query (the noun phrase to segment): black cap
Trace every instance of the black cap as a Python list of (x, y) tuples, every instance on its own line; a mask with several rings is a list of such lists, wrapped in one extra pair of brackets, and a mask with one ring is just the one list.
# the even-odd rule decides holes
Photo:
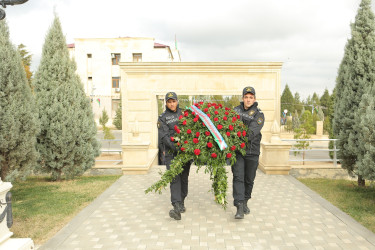
[(245, 87), (243, 90), (243, 96), (244, 96), (249, 93), (253, 94), (255, 97), (255, 89), (253, 87), (247, 86), (249, 87)]
[(165, 101), (169, 101), (167, 100), (172, 99), (177, 100), (178, 98), (177, 99), (177, 94), (174, 92), (168, 92), (165, 97)]

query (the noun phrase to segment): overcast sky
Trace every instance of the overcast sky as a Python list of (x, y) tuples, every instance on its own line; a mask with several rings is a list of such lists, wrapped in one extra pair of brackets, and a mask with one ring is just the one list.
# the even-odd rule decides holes
[(338, 68), (343, 56), (345, 44), (350, 36), (350, 25), (354, 20), (361, 0), (225, 0), (191, 0), (187, 1), (173, 0), (56, 0), (30, 0), (24, 4), (16, 6), (8, 6), (6, 10), (11, 39), (14, 44), (24, 43), (33, 56), (32, 70), (37, 69), (46, 33), (53, 20), (54, 9), (59, 16), (68, 43), (74, 43), (74, 38), (125, 37), (152, 37), (158, 42), (174, 46), (175, 34), (183, 61), (204, 61), (283, 62), (281, 81), (283, 90), (287, 82), (292, 92), (299, 92), (303, 99), (315, 92), (321, 96), (326, 87), (331, 93), (334, 87)]

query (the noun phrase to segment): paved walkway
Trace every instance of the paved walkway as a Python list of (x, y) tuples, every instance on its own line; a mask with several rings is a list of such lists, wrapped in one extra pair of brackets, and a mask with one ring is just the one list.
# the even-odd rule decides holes
[(362, 249), (375, 249), (375, 235), (292, 177), (266, 175), (258, 170), (253, 193), (253, 198), (250, 203), (251, 213), (242, 220), (234, 220), (235, 209), (232, 205), (233, 201), (231, 194), (231, 173), (229, 181), (228, 209), (224, 210), (214, 202), (212, 193), (208, 192), (210, 188), (210, 181), (208, 175), (204, 174), (203, 168), (198, 174), (193, 166), (190, 173), (190, 185), (189, 196), (185, 202), (187, 210), (181, 221), (175, 221), (167, 215), (171, 207), (169, 199), (169, 189), (165, 190), (162, 195), (156, 194), (144, 194), (144, 190), (159, 178), (158, 171), (166, 169), (162, 166), (151, 168), (149, 175), (131, 175), (123, 176), (91, 204), (75, 217), (70, 223), (39, 249), (226, 249)]

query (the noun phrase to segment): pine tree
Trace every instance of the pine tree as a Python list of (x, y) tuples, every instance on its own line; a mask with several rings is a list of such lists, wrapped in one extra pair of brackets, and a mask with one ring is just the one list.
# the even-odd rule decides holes
[(118, 130), (122, 130), (122, 101), (120, 98), (120, 103), (116, 111), (116, 113), (113, 123)]
[(286, 108), (288, 111), (288, 113), (293, 113), (294, 111), (294, 105), (295, 101), (292, 93), (289, 88), (288, 84), (286, 84), (286, 85), (283, 92), (281, 96), (281, 112), (283, 112)]
[(355, 21), (351, 26), (351, 37), (347, 42), (345, 49), (344, 56), (340, 65), (336, 82), (336, 87), (337, 95), (335, 105), (335, 117), (333, 123), (333, 127), (334, 133), (339, 140), (338, 145), (340, 150), (338, 153), (343, 168), (347, 169), (349, 173), (358, 175), (358, 184), (362, 186), (366, 183), (358, 171), (356, 164), (358, 157), (364, 149), (359, 147), (362, 143), (359, 138), (359, 129), (360, 119), (355, 114), (358, 112), (365, 113), (358, 109), (365, 90), (367, 86), (372, 85), (375, 79), (374, 71), (375, 51), (375, 28), (374, 15), (371, 9), (371, 0), (362, 0), (356, 16)]
[(40, 171), (44, 172), (51, 173), (54, 180), (69, 179), (82, 174), (86, 170), (92, 167), (95, 161), (95, 157), (99, 155), (99, 144), (96, 138), (97, 131), (89, 99), (85, 95), (80, 79), (76, 73), (76, 65), (69, 57), (66, 41), (62, 31), (61, 24), (58, 17), (56, 16), (48, 32), (43, 46), (41, 62), (35, 76), (34, 82), (35, 90), (41, 123), (41, 133), (38, 138), (38, 142), (37, 147), (41, 155), (40, 162), (41, 164)]
[(330, 112), (331, 97), (330, 97), (328, 89), (326, 88), (321, 98), (320, 99), (320, 105), (325, 108), (323, 108), (323, 112), (325, 116), (329, 116), (329, 112), (328, 114), (329, 110)]
[(38, 156), (35, 146), (36, 142), (36, 136), (40, 128), (35, 101), (28, 85), (24, 69), (22, 65), (21, 57), (14, 45), (10, 43), (8, 26), (5, 20), (0, 21), (0, 163), (1, 179), (11, 181), (16, 178), (25, 178), (33, 169), (36, 164)]

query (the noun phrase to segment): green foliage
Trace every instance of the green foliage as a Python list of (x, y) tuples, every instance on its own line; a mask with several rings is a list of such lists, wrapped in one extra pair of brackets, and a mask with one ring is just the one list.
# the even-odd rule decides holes
[(239, 120), (239, 116), (231, 109), (215, 103), (205, 103), (201, 102), (195, 105), (209, 116), (211, 120), (222, 136), (228, 147), (223, 150), (220, 149), (213, 136), (203, 124), (198, 115), (186, 109), (180, 117), (179, 126), (174, 127), (177, 134), (170, 139), (175, 142), (176, 146), (179, 150), (178, 154), (171, 163), (170, 170), (165, 171), (162, 175), (160, 180), (148, 188), (145, 192), (147, 193), (152, 191), (159, 192), (169, 184), (174, 178), (177, 175), (183, 171), (182, 166), (192, 160), (198, 167), (205, 166), (205, 173), (209, 174), (212, 181), (212, 189), (214, 193), (216, 202), (220, 204), (225, 208), (227, 204), (226, 196), (227, 188), (227, 177), (225, 167), (228, 161), (233, 165), (235, 162), (237, 153), (245, 154), (247, 138), (246, 133), (247, 129), (245, 125)]
[(122, 130), (122, 98), (120, 98), (120, 103), (118, 109), (117, 108), (116, 113), (113, 123), (118, 130)]
[(40, 130), (40, 125), (34, 99), (27, 81), (22, 63), (21, 58), (15, 47), (10, 41), (8, 27), (7, 23), (4, 20), (0, 22), (0, 167), (2, 180), (11, 181), (16, 178), (24, 178), (30, 174), (36, 163), (38, 156), (35, 146), (36, 142), (36, 136)]
[[(305, 129), (300, 127), (301, 128), (298, 128), (294, 129), (294, 139), (299, 139), (302, 141), (297, 141), (295, 145), (294, 144), (294, 148), (296, 148), (300, 150), (305, 150), (309, 148), (310, 142), (305, 140), (305, 139), (309, 139), (311, 138), (309, 134), (307, 133)], [(304, 163), (305, 155), (305, 151), (295, 151), (294, 154), (294, 155), (298, 155), (302, 152), (303, 160), (303, 165)]]
[(31, 63), (32, 57), (26, 49), (25, 50), (26, 46), (23, 44), (19, 44), (17, 49), (18, 49), (19, 54), (21, 55), (22, 61), (23, 66), (25, 71), (27, 80), (30, 88), (32, 89), (32, 83), (31, 85), (32, 80), (32, 76), (33, 74), (30, 70)]
[(300, 115), (303, 107), (302, 103), (301, 98), (298, 92), (295, 92), (294, 99), (294, 105), (295, 103), (294, 107), (295, 111), (297, 111)]
[(288, 84), (286, 84), (286, 85), (283, 92), (281, 96), (281, 112), (283, 112), (286, 108), (288, 111), (288, 113), (293, 113), (295, 109), (295, 100), (292, 93), (289, 88)]
[(325, 116), (329, 116), (331, 114), (329, 113), (332, 109), (331, 108), (331, 98), (329, 94), (328, 89), (325, 89), (324, 93), (320, 99), (320, 104), (323, 108), (324, 106), (323, 112)]
[(112, 140), (116, 138), (115, 137), (111, 131), (110, 128), (106, 127), (103, 127), (104, 137), (104, 139), (108, 140)]
[[(335, 136), (339, 139), (338, 144), (340, 150), (338, 153), (343, 168), (347, 169), (350, 174), (359, 174), (356, 163), (364, 157), (365, 147), (361, 140), (360, 131), (362, 130), (360, 124), (362, 116), (366, 114), (365, 109), (359, 111), (360, 103), (366, 90), (371, 89), (375, 80), (375, 26), (374, 15), (371, 9), (371, 0), (362, 0), (356, 16), (355, 21), (351, 26), (351, 37), (347, 42), (345, 49), (344, 56), (340, 65), (336, 82), (336, 87), (337, 95), (335, 105), (335, 113), (333, 123), (333, 129)], [(357, 178), (361, 179), (360, 174)]]
[(47, 34), (43, 48), (41, 61), (33, 82), (39, 110), (39, 116), (42, 124), (37, 146), (40, 156), (40, 165), (38, 169), (40, 172), (51, 173), (53, 179), (58, 180), (64, 178), (69, 179), (82, 174), (94, 165), (95, 161), (95, 157), (99, 155), (99, 150), (100, 146), (96, 138), (97, 131), (90, 101), (86, 96), (81, 82), (79, 77), (76, 73), (76, 64), (70, 59), (66, 43), (58, 17), (55, 18)]
[(106, 123), (108, 122), (109, 118), (109, 117), (106, 110), (104, 109), (103, 108), (102, 114), (99, 119), (99, 123), (103, 128), (103, 130), (105, 126), (106, 128)]

